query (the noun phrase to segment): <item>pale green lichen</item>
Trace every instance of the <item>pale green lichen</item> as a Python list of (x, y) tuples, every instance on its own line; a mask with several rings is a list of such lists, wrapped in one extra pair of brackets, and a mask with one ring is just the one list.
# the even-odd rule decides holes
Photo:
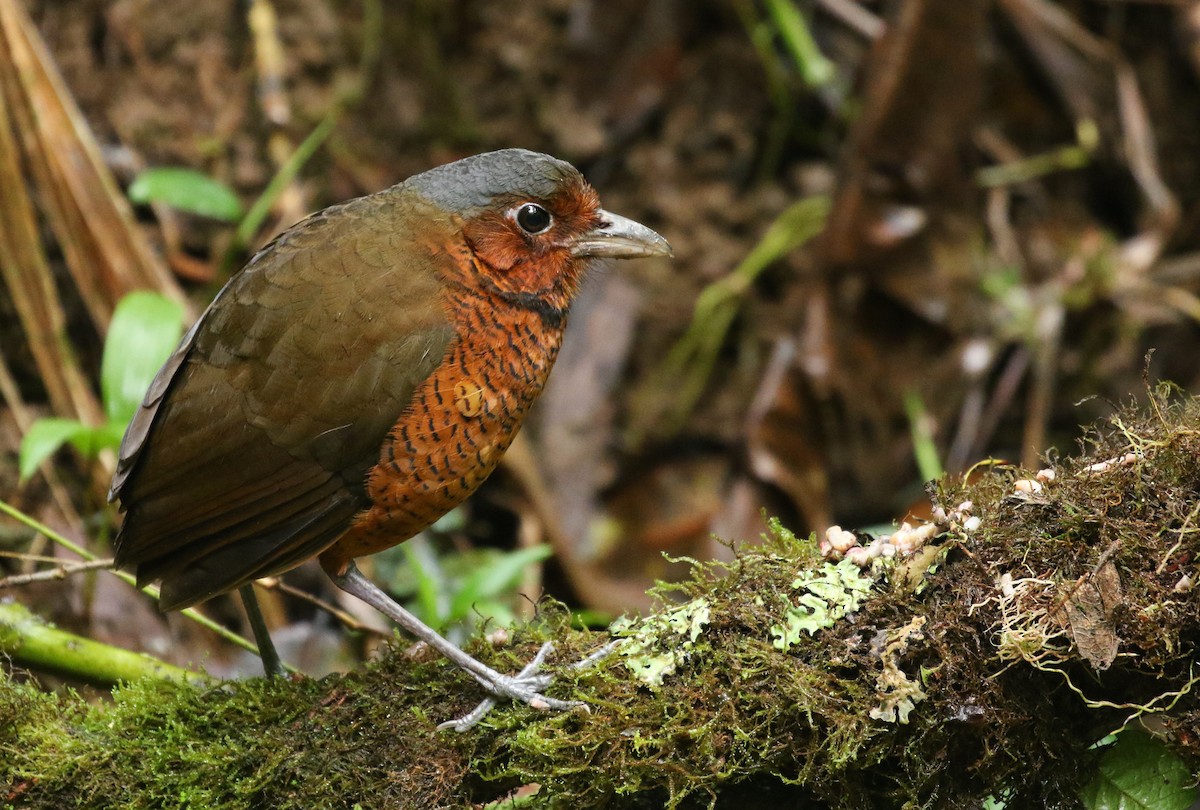
[(691, 655), (702, 630), (709, 620), (710, 606), (706, 599), (700, 598), (664, 612), (640, 619), (620, 618), (611, 627), (613, 634), (625, 640), (620, 649), (624, 662), (637, 678), (652, 687), (661, 686), (665, 677), (675, 671), (679, 665)]
[(883, 668), (876, 680), (877, 697), (880, 701), (879, 705), (870, 709), (869, 716), (874, 719), (890, 723), (906, 724), (910, 713), (916, 704), (925, 699), (926, 695), (919, 681), (908, 677), (900, 667), (900, 657), (907, 652), (909, 641), (922, 639), (922, 629), (927, 620), (919, 615), (903, 627), (886, 631), (887, 642), (880, 656)]
[(785, 652), (799, 641), (803, 632), (813, 635), (819, 630), (828, 628), (846, 615), (855, 611), (868, 595), (874, 581), (863, 575), (858, 566), (846, 559), (836, 564), (826, 563), (818, 570), (804, 573), (792, 583), (793, 590), (804, 591), (794, 600), (789, 600), (783, 623), (772, 625), (770, 629), (775, 647)]

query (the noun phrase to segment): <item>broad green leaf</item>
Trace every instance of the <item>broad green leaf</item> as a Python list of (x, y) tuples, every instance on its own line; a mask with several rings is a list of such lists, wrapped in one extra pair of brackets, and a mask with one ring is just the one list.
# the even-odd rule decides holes
[(243, 215), (240, 200), (228, 186), (208, 176), (190, 169), (173, 167), (160, 167), (148, 169), (140, 173), (129, 186), (128, 196), (135, 203), (161, 202), (186, 212), (197, 214), (228, 222), (235, 222)]
[(481, 617), (481, 623), (496, 627), (510, 627), (517, 623), (517, 617), (511, 606), (500, 600), (483, 600), (472, 604), (473, 611)]
[(126, 424), (111, 421), (92, 429), (93, 435), (91, 440), (96, 453), (105, 449), (111, 449), (116, 450), (120, 445), (124, 435)]
[(147, 291), (135, 291), (125, 296), (117, 305), (106, 337), (101, 372), (101, 386), (106, 418), (122, 429), (131, 419), (156, 373), (177, 345), (182, 331), (183, 310), (179, 304), (159, 294)]
[(106, 447), (114, 447), (119, 444), (120, 436), (116, 436), (115, 443), (112, 438), (114, 432), (109, 424), (94, 427), (86, 426), (85, 429), (69, 437), (68, 442), (86, 459), (93, 459), (98, 456), (99, 452)]
[(1120, 734), (1116, 743), (1103, 754), (1097, 775), (1081, 794), (1082, 803), (1089, 810), (1188, 810), (1200, 797), (1200, 792), (1191, 785), (1192, 777), (1186, 765), (1164, 745), (1151, 737), (1133, 732)]
[(55, 453), (63, 444), (77, 439), (91, 432), (90, 428), (76, 420), (57, 418), (43, 418), (35, 421), (22, 439), (19, 451), (19, 477), (23, 481), (29, 478), (41, 463)]
[(524, 570), (530, 565), (550, 557), (553, 549), (544, 544), (499, 555), (473, 569), (454, 596), (449, 613), (450, 620), (454, 621), (466, 616), (476, 602), (492, 598), (513, 588)]

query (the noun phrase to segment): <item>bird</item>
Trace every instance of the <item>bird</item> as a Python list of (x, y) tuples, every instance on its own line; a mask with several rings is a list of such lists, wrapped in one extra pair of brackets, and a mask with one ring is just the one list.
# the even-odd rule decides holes
[(260, 650), (273, 649), (253, 598), (252, 581), (284, 572), (314, 557), (337, 586), (366, 602), (473, 676), (489, 694), (475, 714), (444, 724), (465, 731), (498, 700), (513, 699), (538, 708), (566, 709), (578, 704), (542, 695), (550, 677), (536, 671), (549, 646), (522, 672), (507, 676), (481, 663), (427, 626), (364, 576), (354, 561), (409, 539), (468, 498), (494, 470), (547, 380), (560, 347), (572, 300), (596, 260), (672, 256), (669, 242), (650, 228), (601, 208), (598, 194), (572, 164), (520, 148), (474, 155), (424, 171), (381, 191), (326, 208), (290, 227), (259, 251), (221, 289), (158, 372), (124, 434), (109, 497), (125, 515), (114, 541), (115, 567), (134, 571), (139, 585), (160, 582), (159, 608), (167, 612), (237, 589), (245, 599)]

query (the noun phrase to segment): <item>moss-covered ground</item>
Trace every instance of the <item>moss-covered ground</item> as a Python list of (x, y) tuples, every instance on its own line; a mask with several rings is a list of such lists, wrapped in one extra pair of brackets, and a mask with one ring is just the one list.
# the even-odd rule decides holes
[[(552, 715), (521, 706), (501, 706), (467, 734), (437, 731), (436, 724), (471, 708), (481, 695), (469, 679), (441, 662), (420, 661), (395, 650), (358, 672), (323, 679), (255, 680), (201, 687), (145, 681), (117, 689), (111, 702), (87, 704), (71, 693), (48, 695), (11, 674), (0, 677), (0, 804), (31, 808), (442, 807), (485, 805), (524, 787), (522, 803), (551, 807), (798, 806), (817, 808), (976, 807), (989, 795), (1005, 795), (1011, 807), (1066, 807), (1093, 772), (1095, 740), (1131, 721), (1153, 728), (1193, 765), (1200, 760), (1200, 708), (1195, 689), (1200, 600), (1193, 589), (1200, 552), (1200, 404), (1160, 394), (1148, 408), (1126, 410), (1093, 434), (1080, 457), (1055, 463), (1053, 476), (994, 465), (964, 481), (946, 481), (931, 495), (944, 517), (935, 546), (899, 563), (884, 561), (864, 570), (821, 560), (816, 544), (775, 527), (764, 546), (742, 549), (727, 566), (696, 565), (692, 582), (665, 594), (659, 614), (623, 623), (619, 651), (589, 671), (562, 674), (550, 694), (584, 700), (591, 710)], [(549, 637), (557, 643), (554, 662), (573, 662), (605, 642), (609, 636), (570, 629), (566, 611), (551, 603), (502, 650), (479, 645), (473, 651), (500, 669), (515, 670)]]

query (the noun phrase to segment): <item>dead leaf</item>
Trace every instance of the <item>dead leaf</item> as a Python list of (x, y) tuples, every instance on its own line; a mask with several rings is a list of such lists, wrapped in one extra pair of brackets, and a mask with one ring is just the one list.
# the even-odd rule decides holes
[(1107, 669), (1116, 657), (1120, 641), (1113, 625), (1113, 613), (1123, 598), (1120, 576), (1111, 560), (1105, 562), (1095, 573), (1081, 578), (1071, 590), (1064, 607), (1070, 632), (1080, 654), (1098, 670)]

